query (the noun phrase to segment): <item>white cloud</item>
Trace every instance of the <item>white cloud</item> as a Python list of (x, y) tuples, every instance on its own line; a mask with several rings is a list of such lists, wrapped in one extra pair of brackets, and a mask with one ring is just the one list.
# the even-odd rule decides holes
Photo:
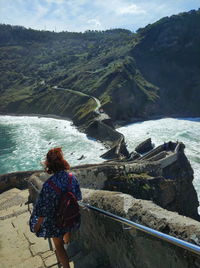
[(39, 18), (44, 16), (48, 13), (49, 9), (47, 6), (43, 6), (39, 4), (36, 6), (36, 16)]
[(116, 13), (120, 15), (133, 14), (145, 14), (146, 12), (145, 10), (138, 6), (134, 4), (133, 4), (126, 6), (122, 6), (116, 9)]
[(98, 27), (102, 25), (101, 24), (99, 20), (97, 19), (91, 19), (87, 21), (87, 23), (94, 26), (94, 27)]
[(44, 29), (52, 30), (56, 28), (57, 31), (67, 30), (70, 31), (84, 31), (89, 29), (94, 30), (101, 30), (113, 28), (126, 28), (132, 30), (136, 30), (165, 16), (167, 16), (199, 7), (199, 0), (187, 0), (169, 0), (165, 1), (161, 0), (99, 0), (5, 0), (0, 0), (0, 22), (16, 25), (20, 25), (37, 29)]
[(64, 3), (64, 0), (44, 0), (48, 3), (51, 3), (60, 4)]

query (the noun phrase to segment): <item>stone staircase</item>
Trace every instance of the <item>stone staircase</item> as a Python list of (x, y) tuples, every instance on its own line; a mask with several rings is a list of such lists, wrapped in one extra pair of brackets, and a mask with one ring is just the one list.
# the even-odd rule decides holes
[[(28, 223), (30, 215), (30, 213), (28, 210), (28, 206), (26, 203), (28, 199), (28, 190), (19, 190), (15, 188), (0, 194), (0, 250), (1, 268), (9, 268), (13, 267), (20, 268), (32, 268), (53, 267), (57, 267), (57, 260), (54, 251), (50, 251), (48, 241), (42, 238), (37, 238), (34, 234), (30, 232)], [(71, 261), (70, 267), (73, 268), (74, 266)]]
[[(0, 194), (0, 265), (1, 268), (29, 268), (58, 267), (57, 259), (54, 251), (50, 251), (48, 240), (36, 237), (33, 233), (30, 232), (28, 223), (30, 215), (28, 208), (27, 202), (29, 194), (27, 190), (21, 190), (14, 188)], [(75, 241), (73, 241), (67, 250), (69, 258), (71, 259), (70, 268), (91, 268), (100, 267), (105, 268), (105, 265), (99, 265), (98, 257), (95, 252), (90, 252), (84, 253), (80, 251)]]

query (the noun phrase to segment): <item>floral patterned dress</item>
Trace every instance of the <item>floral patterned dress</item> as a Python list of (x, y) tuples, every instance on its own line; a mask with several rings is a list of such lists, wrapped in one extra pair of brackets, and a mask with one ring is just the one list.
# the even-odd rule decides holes
[[(62, 237), (66, 232), (70, 232), (76, 230), (80, 227), (80, 222), (76, 224), (73, 228), (65, 227), (67, 228), (59, 228), (56, 226), (55, 219), (54, 215), (55, 215), (59, 200), (60, 197), (55, 191), (49, 184), (48, 181), (50, 180), (58, 187), (64, 192), (67, 191), (69, 184), (69, 173), (64, 171), (60, 171), (52, 176), (44, 183), (41, 191), (34, 207), (30, 220), (30, 230), (34, 233), (34, 227), (37, 222), (38, 217), (44, 217), (44, 220), (39, 231), (35, 234), (39, 237), (51, 238), (52, 237)], [(78, 200), (82, 200), (82, 197), (80, 189), (79, 184), (74, 174), (72, 174), (72, 191)]]

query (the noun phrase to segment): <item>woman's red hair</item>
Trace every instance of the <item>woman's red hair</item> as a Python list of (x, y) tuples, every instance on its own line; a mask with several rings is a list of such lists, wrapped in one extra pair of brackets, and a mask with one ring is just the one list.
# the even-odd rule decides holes
[(46, 161), (44, 163), (45, 167), (45, 171), (50, 174), (53, 174), (63, 170), (68, 170), (70, 169), (70, 165), (69, 164), (64, 158), (62, 150), (60, 147), (50, 149), (46, 156)]

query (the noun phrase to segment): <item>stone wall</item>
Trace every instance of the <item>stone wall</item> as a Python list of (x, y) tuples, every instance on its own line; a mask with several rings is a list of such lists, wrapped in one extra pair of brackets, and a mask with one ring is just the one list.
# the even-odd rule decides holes
[(32, 174), (36, 172), (37, 171), (23, 171), (21, 172), (16, 172), (0, 175), (0, 193), (1, 193), (10, 189), (14, 188), (23, 189), (27, 188), (27, 182), (25, 179), (30, 177)]
[[(93, 268), (97, 267), (108, 268), (162, 268), (200, 268), (200, 257), (195, 254), (164, 241), (153, 237), (141, 231), (134, 229), (125, 229), (122, 224), (98, 213), (87, 209), (82, 209), (82, 224), (80, 230), (74, 234), (72, 246), (74, 251), (77, 245), (85, 255), (90, 254), (90, 265), (87, 265), (87, 268)], [(184, 240), (200, 245), (200, 223), (187, 217), (181, 216), (176, 213), (165, 210), (157, 206), (150, 201), (140, 200), (135, 199), (129, 195), (116, 192), (101, 191), (88, 189), (82, 189), (84, 202), (139, 223)]]

